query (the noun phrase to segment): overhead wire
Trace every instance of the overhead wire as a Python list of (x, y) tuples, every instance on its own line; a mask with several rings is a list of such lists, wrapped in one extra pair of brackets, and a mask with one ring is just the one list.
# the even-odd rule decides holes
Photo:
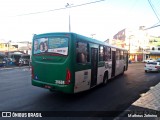
[(29, 15), (38, 14), (50, 12), (61, 10), (71, 8), (78, 7), (91, 4), (101, 2), (106, 0), (97, 0), (99, 1), (95, 1), (81, 4), (77, 5), (73, 5), (68, 7), (59, 8), (51, 10), (43, 11), (36, 12), (23, 14), (17, 15), (13, 17), (20, 16), (25, 16)]
[(148, 28), (144, 29), (145, 30), (151, 29), (157, 27), (159, 27), (160, 25), (156, 25), (160, 23), (160, 19), (158, 15), (158, 13), (155, 7), (151, 2), (151, 0), (148, 0), (148, 2), (150, 5), (150, 6), (152, 9), (157, 18), (159, 22)]
[(149, 3), (154, 13), (159, 21), (160, 23), (160, 19), (157, 14), (155, 9), (154, 9), (152, 4), (150, 0), (148, 0)]

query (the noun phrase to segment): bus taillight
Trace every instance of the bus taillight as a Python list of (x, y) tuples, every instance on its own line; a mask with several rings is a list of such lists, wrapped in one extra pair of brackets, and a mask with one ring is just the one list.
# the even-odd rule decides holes
[(34, 79), (34, 69), (32, 65), (31, 69), (32, 79)]
[(71, 73), (69, 69), (67, 69), (66, 76), (65, 84), (70, 84), (71, 80)]

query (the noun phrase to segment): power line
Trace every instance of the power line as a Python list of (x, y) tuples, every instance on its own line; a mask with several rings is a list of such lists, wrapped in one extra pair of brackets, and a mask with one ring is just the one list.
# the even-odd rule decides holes
[(157, 14), (158, 15), (160, 15), (160, 10), (159, 5), (160, 7), (160, 1), (158, 0), (154, 0), (153, 2), (152, 0), (152, 5), (154, 5), (155, 11)]
[(43, 13), (56, 11), (70, 8), (77, 7), (78, 7), (91, 4), (101, 2), (106, 0), (100, 0), (98, 1), (97, 1), (86, 3), (81, 4), (68, 7), (59, 8), (51, 10), (43, 11), (30, 13), (17, 15), (15, 16), (24, 16), (36, 14), (40, 14)]
[(156, 12), (153, 7), (153, 5), (152, 5), (150, 0), (148, 0), (149, 3), (154, 13), (159, 21), (160, 23), (160, 20)]
[(154, 13), (159, 21), (159, 22), (152, 26), (148, 28), (144, 29), (145, 30), (151, 29), (157, 27), (159, 27), (160, 25), (156, 25), (160, 23), (160, 20), (157, 14), (158, 12), (157, 13), (156, 9), (154, 9), (153, 5), (150, 0), (148, 0), (149, 3)]
[(153, 29), (151, 28), (159, 27), (160, 25), (155, 25), (157, 26), (153, 26), (145, 29), (143, 30)]

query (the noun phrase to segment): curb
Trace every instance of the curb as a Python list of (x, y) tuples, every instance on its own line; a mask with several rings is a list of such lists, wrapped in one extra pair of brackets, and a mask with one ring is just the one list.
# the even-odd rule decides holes
[[(132, 104), (135, 102), (146, 94), (150, 91), (154, 89), (158, 84), (160, 84), (160, 81), (159, 83), (155, 85), (150, 87), (148, 91), (139, 95), (142, 96), (136, 100), (126, 109), (120, 114), (112, 120), (122, 120), (123, 118), (130, 119), (128, 116), (129, 113), (132, 113), (132, 111), (142, 111), (140, 110), (144, 111), (146, 110), (149, 111), (155, 111), (157, 110), (153, 110), (148, 108), (143, 107), (145, 108), (142, 107), (142, 108), (138, 106), (137, 107), (136, 109), (135, 106)], [(136, 118), (139, 119), (139, 117)], [(154, 119), (156, 119), (155, 117)]]
[(20, 67), (4, 67), (0, 68), (0, 70), (9, 70), (13, 69), (26, 68), (30, 68), (30, 66), (22, 66)]
[(123, 117), (127, 118), (129, 118), (125, 116), (130, 112), (131, 112), (130, 107), (132, 106), (129, 106), (126, 110), (113, 119), (114, 120), (119, 120), (123, 118), (121, 117), (125, 118)]

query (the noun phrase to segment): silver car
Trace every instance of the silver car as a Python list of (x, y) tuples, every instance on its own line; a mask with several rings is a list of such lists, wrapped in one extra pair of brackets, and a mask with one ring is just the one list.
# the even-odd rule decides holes
[(147, 63), (150, 62), (156, 62), (156, 60), (151, 58), (150, 58), (146, 60), (143, 61)]
[(145, 72), (153, 71), (158, 72), (160, 72), (160, 62), (150, 62), (146, 63), (144, 68)]

